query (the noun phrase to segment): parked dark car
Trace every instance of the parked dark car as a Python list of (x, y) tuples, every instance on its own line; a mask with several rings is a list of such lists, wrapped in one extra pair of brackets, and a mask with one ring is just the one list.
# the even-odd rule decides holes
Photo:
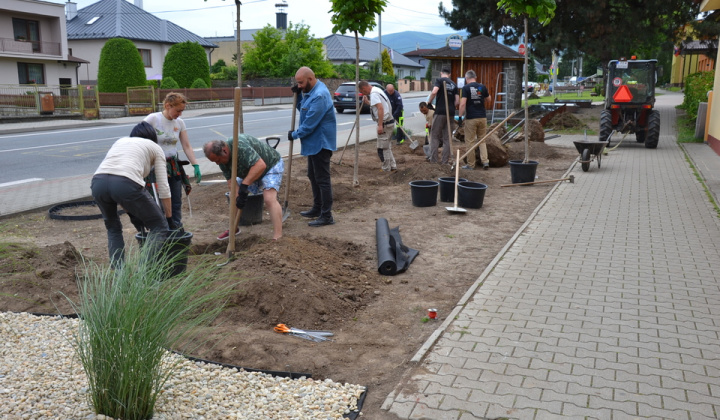
[[(339, 85), (334, 94), (334, 107), (338, 113), (343, 113), (344, 110), (356, 110), (355, 93), (355, 82), (347, 82)], [(361, 113), (369, 113), (370, 111), (369, 105), (363, 103)], [(368, 82), (371, 86), (380, 88), (381, 89), (385, 89), (379, 83), (373, 82)], [(360, 100), (362, 100), (362, 92), (359, 95)]]

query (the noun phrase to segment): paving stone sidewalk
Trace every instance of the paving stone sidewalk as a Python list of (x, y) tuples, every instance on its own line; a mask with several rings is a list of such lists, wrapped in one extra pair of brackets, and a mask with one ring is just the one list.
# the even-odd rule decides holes
[(641, 418), (712, 419), (720, 417), (720, 221), (701, 184), (697, 180), (675, 138), (675, 107), (683, 98), (677, 95), (662, 95), (656, 105), (661, 112), (662, 126), (659, 149), (648, 150), (630, 138), (604, 158), (600, 169), (593, 163), (589, 172), (582, 172), (579, 165), (574, 166), (575, 184), (560, 183), (492, 269), (478, 279), (479, 286), (449, 317), (438, 340), (387, 399), (382, 407), (402, 419), (478, 419), (489, 418), (536, 419), (576, 418), (621, 419)]

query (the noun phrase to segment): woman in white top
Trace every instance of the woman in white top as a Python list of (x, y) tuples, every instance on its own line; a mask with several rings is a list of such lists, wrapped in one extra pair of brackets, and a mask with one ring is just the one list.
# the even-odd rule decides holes
[[(150, 114), (144, 120), (154, 128), (157, 135), (158, 144), (163, 148), (167, 162), (167, 176), (171, 191), (172, 211), (173, 222), (178, 226), (182, 226), (182, 214), (181, 216), (183, 183), (181, 168), (178, 162), (178, 141), (194, 169), (194, 175), (196, 183), (201, 182), (201, 173), (193, 150), (190, 144), (184, 121), (180, 117), (186, 106), (187, 98), (179, 93), (172, 92), (167, 94), (163, 102), (163, 111)], [(189, 195), (190, 188), (186, 188)]]
[[(129, 137), (121, 138), (114, 143), (93, 176), (91, 183), (92, 195), (102, 214), (108, 235), (108, 246), (111, 262), (114, 267), (121, 265), (124, 259), (124, 242), (121, 222), (118, 213), (118, 204), (140, 221), (149, 230), (147, 245), (158, 251), (168, 235), (168, 221), (171, 215), (170, 192), (165, 169), (165, 154), (158, 144), (154, 128), (144, 121), (134, 127)], [(153, 166), (158, 180), (158, 195), (163, 204), (164, 214), (146, 189), (144, 178), (149, 175)]]

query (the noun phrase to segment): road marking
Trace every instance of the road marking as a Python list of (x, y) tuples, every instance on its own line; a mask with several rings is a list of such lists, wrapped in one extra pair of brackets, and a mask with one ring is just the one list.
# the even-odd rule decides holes
[(20, 184), (34, 182), (38, 181), (42, 181), (45, 179), (41, 178), (29, 178), (31, 179), (26, 179), (0, 184), (0, 188), (4, 187), (17, 185)]
[(98, 142), (110, 140), (117, 140), (117, 138), (113, 137), (111, 138), (97, 139), (93, 140), (89, 140), (77, 142), (57, 144), (31, 147), (26, 147), (14, 149), (0, 150), (0, 153), (12, 152), (32, 150), (42, 149), (53, 148), (64, 146), (68, 146), (81, 144)]

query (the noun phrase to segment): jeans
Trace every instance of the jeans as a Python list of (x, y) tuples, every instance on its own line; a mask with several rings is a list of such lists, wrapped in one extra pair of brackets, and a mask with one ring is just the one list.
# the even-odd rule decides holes
[(320, 210), (320, 217), (331, 217), (333, 199), (330, 175), (330, 163), (332, 151), (327, 149), (323, 149), (316, 154), (308, 156), (308, 177), (310, 181), (313, 195), (313, 210)]
[(177, 175), (168, 178), (169, 185), (171, 194), (171, 201), (172, 219), (176, 226), (182, 226), (182, 202), (184, 191), (184, 187), (181, 176)]
[(168, 234), (168, 226), (164, 215), (150, 194), (146, 191), (144, 187), (125, 177), (107, 174), (98, 174), (92, 177), (91, 186), (92, 195), (102, 214), (108, 235), (108, 249), (112, 265), (117, 268), (124, 260), (124, 241), (121, 222), (118, 213), (118, 204), (141, 221), (150, 231), (145, 245), (151, 247), (153, 253), (159, 251)]
[[(436, 163), (447, 164), (451, 163), (451, 147), (450, 143), (452, 139), (448, 138), (448, 121), (447, 117), (436, 113), (433, 118), (433, 121), (431, 129), (430, 154), (430, 163)], [(442, 156), (438, 160), (438, 150), (441, 143), (443, 144)]]

